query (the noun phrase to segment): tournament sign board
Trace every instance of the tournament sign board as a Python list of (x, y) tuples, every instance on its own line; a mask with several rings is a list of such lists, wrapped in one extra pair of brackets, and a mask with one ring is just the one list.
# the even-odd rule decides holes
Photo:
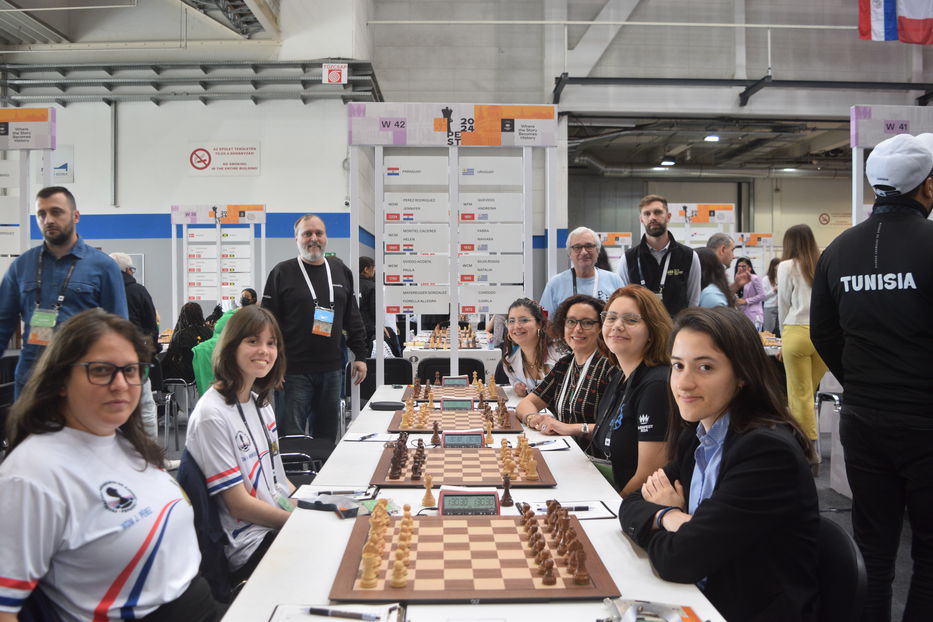
[(449, 258), (445, 255), (398, 255), (386, 254), (383, 269), (384, 283), (388, 285), (412, 283), (423, 284), (446, 284), (450, 281), (449, 268)]
[(520, 285), (513, 285), (487, 286), (463, 284), (459, 291), (460, 295), (460, 313), (473, 314), (507, 313), (510, 304), (517, 299), (524, 296), (524, 287)]
[(348, 104), (348, 141), (349, 145), (390, 146), (478, 146), (555, 147), (557, 143), (557, 107), (553, 105), (496, 105), (484, 104), (359, 102)]
[(431, 285), (414, 285), (410, 286), (386, 286), (384, 290), (385, 294), (384, 298), (385, 314), (413, 314), (418, 313), (442, 315), (449, 313), (450, 307), (449, 288), (446, 284), (441, 286)]
[(671, 205), (671, 223), (682, 224), (686, 222), (693, 224), (730, 224), (735, 222), (735, 204), (717, 204), (709, 203), (689, 204), (679, 203)]
[(509, 283), (520, 284), (524, 283), (524, 256), (520, 254), (489, 255), (481, 254), (465, 254), (459, 256), (459, 279), (461, 283)]
[(467, 192), (461, 190), (460, 199), (459, 221), (464, 222), (522, 222), (524, 217), (523, 211), (522, 194), (501, 192), (497, 193)]
[(879, 143), (898, 134), (917, 134), (933, 131), (933, 109), (925, 106), (909, 106), (881, 105), (863, 106), (852, 106), (850, 110), (850, 142), (852, 147), (873, 148)]
[(461, 222), (459, 226), (459, 252), (464, 253), (512, 252), (521, 253), (524, 247), (522, 242), (524, 233), (522, 224), (513, 223), (509, 224), (499, 223), (481, 223)]
[(383, 236), (383, 249), (385, 253), (449, 253), (449, 226), (445, 224), (391, 224), (385, 224)]
[(448, 223), (448, 205), (449, 201), (447, 193), (434, 193), (428, 192), (416, 193), (385, 192), (383, 199), (383, 209), (385, 221), (390, 223), (397, 222), (420, 223)]
[(0, 151), (12, 150), (56, 149), (56, 117), (54, 108), (7, 108), (0, 110)]

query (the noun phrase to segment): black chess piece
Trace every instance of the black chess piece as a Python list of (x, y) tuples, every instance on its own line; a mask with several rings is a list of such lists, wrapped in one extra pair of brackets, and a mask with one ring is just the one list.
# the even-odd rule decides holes
[(433, 423), (433, 434), (431, 440), (431, 444), (436, 447), (441, 445), (441, 439), (440, 432), (439, 423), (436, 419)]
[(503, 477), (503, 494), (500, 500), (500, 505), (505, 506), (509, 506), (513, 505), (513, 500), (510, 494), (511, 478), (509, 474), (505, 474)]

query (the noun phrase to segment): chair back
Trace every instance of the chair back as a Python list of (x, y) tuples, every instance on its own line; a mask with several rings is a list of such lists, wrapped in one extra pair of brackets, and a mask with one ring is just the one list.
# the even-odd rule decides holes
[[(450, 375), (450, 360), (443, 358), (428, 358), (421, 361), (418, 366), (417, 376), (424, 382), (433, 382), (436, 372), (440, 372), (441, 376), (445, 376)], [(469, 376), (472, 380), (472, 375), (474, 371), (477, 373), (478, 377), (484, 380), (486, 379), (484, 363), (477, 359), (463, 357), (459, 359), (459, 374)]]
[(820, 517), (818, 553), (819, 609), (817, 618), (822, 622), (840, 622), (859, 619), (866, 592), (867, 574), (862, 557), (852, 537), (838, 524), (824, 517)]
[(400, 384), (404, 385), (411, 384), (413, 380), (413, 369), (410, 361), (403, 358), (389, 358), (384, 360), (384, 380), (386, 384)]
[[(365, 360), (367, 368), (367, 374), (360, 386), (360, 404), (361, 408), (370, 398), (375, 391), (376, 387), (375, 366), (375, 359), (370, 358)], [(345, 368), (344, 381), (344, 396), (349, 399), (351, 393), (353, 381), (353, 361), (348, 361)]]
[(230, 576), (224, 548), (227, 543), (227, 537), (221, 525), (219, 512), (215, 500), (208, 492), (205, 477), (199, 466), (189, 451), (185, 449), (182, 454), (177, 476), (178, 483), (185, 492), (193, 507), (194, 515), (194, 525), (202, 558), (200, 568), (200, 572), (207, 581), (215, 599), (221, 602), (231, 602), (232, 598)]
[(501, 359), (500, 359), (497, 364), (495, 371), (494, 377), (497, 384), (501, 386), (508, 385), (510, 384), (509, 378), (505, 372), (503, 363)]

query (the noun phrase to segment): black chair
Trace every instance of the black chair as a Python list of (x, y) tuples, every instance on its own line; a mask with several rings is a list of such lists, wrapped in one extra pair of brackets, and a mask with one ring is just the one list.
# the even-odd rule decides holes
[(7, 414), (14, 401), (15, 385), (15, 368), (19, 358), (18, 354), (0, 357), (0, 457), (2, 457), (2, 451), (5, 451), (6, 445), (5, 435)]
[(400, 384), (404, 385), (411, 384), (413, 380), (413, 370), (411, 362), (403, 358), (384, 359), (384, 382), (387, 384)]
[[(437, 371), (442, 376), (446, 376), (450, 375), (450, 360), (443, 358), (428, 358), (420, 361), (418, 365), (417, 375), (424, 383), (433, 381)], [(472, 375), (475, 371), (479, 378), (485, 380), (486, 376), (484, 363), (478, 359), (468, 358), (459, 358), (459, 375), (467, 375), (472, 381)]]
[(505, 372), (503, 362), (500, 360), (497, 364), (494, 377), (497, 384), (501, 386), (505, 386), (510, 385), (509, 379)]
[[(164, 429), (163, 447), (167, 450), (169, 446), (169, 430), (172, 429), (174, 436), (174, 449), (179, 450), (178, 433), (178, 423), (180, 407), (173, 391), (166, 390), (165, 381), (163, 377), (160, 357), (156, 357), (153, 362), (149, 377), (152, 389), (153, 397), (159, 413), (162, 417)], [(180, 380), (183, 384), (185, 380), (175, 379), (169, 379), (169, 381)]]
[(838, 524), (824, 517), (820, 517), (818, 552), (819, 611), (817, 618), (822, 622), (842, 622), (858, 618), (866, 593), (867, 573), (862, 557), (852, 537)]
[(280, 455), (286, 474), (291, 482), (296, 486), (311, 483), (334, 449), (334, 443), (327, 439), (316, 439), (306, 435), (285, 435), (278, 438)]

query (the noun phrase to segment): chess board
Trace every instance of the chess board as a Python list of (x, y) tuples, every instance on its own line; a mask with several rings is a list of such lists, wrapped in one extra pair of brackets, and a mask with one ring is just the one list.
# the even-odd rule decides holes
[[(359, 581), (363, 545), (366, 541), (370, 517), (357, 518), (329, 596), (333, 601), (472, 602), (530, 602), (537, 601), (598, 599), (620, 596), (619, 591), (576, 517), (569, 519), (586, 554), (586, 567), (591, 581), (583, 586), (575, 584), (553, 540), (548, 537), (545, 542), (555, 561), (556, 585), (545, 586), (534, 559), (526, 554), (528, 537), (525, 533), (519, 517), (484, 516), (458, 517), (437, 517), (415, 516), (406, 587), (398, 588), (389, 587), (390, 563), (398, 539), (400, 518), (394, 518), (386, 533), (387, 546), (378, 569), (378, 582), (375, 588), (363, 589)], [(544, 526), (544, 515), (537, 517), (539, 529)]]
[[(466, 386), (446, 386), (428, 385), (429, 390), (432, 392), (434, 401), (442, 399), (468, 399), (479, 400), (480, 395), (476, 387), (472, 385)], [(499, 397), (503, 399), (507, 399), (506, 395), (498, 390), (498, 384), (494, 393), (490, 393), (490, 388), (487, 384), (483, 393), (483, 398), (494, 406)], [(404, 390), (402, 398), (403, 402), (412, 399), (417, 402), (427, 402), (427, 393), (422, 390), (417, 398), (412, 398), (413, 388), (409, 385)]]
[[(460, 411), (439, 411), (435, 410), (429, 412), (427, 426), (423, 428), (414, 427), (408, 428), (401, 428), (402, 411), (396, 411), (388, 427), (388, 432), (393, 433), (404, 431), (412, 433), (433, 433), (433, 422), (438, 420), (441, 431), (450, 430), (483, 429), (484, 419), (483, 412), (478, 410)], [(498, 417), (493, 413), (493, 433), (523, 433), (523, 427), (512, 410), (508, 415), (509, 426), (504, 428), (497, 427)]]
[[(411, 466), (416, 449), (408, 448), (409, 457), (399, 479), (389, 479), (388, 475), (393, 452), (393, 448), (385, 448), (369, 484), (384, 487), (424, 487), (424, 475), (432, 474), (434, 487), (442, 485), (465, 486), (502, 486), (501, 465), (499, 459), (499, 448), (425, 448), (425, 460), (421, 480), (411, 480)], [(556, 487), (556, 481), (539, 450), (532, 448), (532, 454), (537, 463), (538, 480), (524, 480), (524, 472), (520, 469), (515, 477), (511, 478), (512, 487)]]

